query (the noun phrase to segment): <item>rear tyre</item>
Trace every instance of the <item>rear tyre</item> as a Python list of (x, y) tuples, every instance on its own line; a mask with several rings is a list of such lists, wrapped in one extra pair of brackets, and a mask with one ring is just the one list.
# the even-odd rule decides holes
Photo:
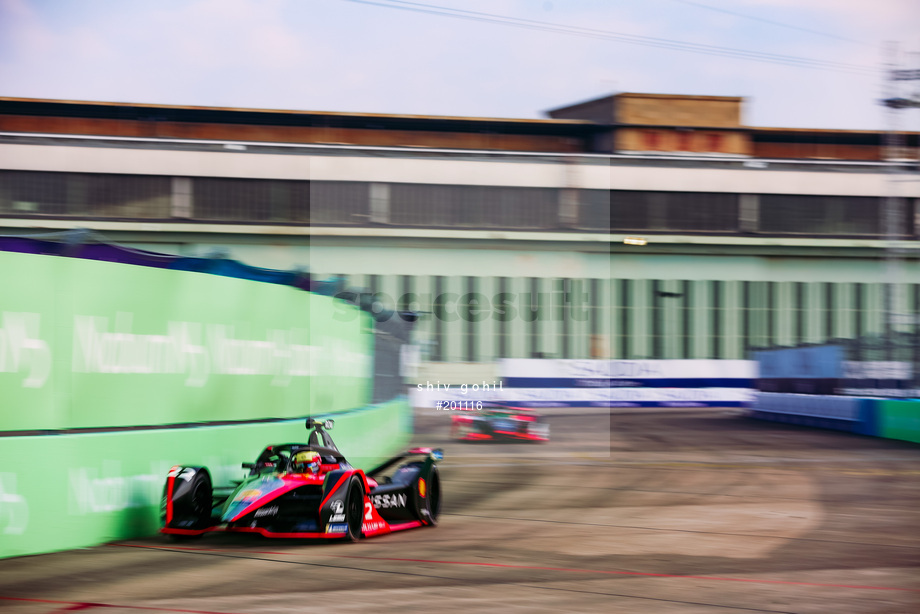
[(441, 489), (439, 471), (436, 465), (432, 465), (429, 473), (426, 479), (425, 497), (421, 497), (421, 493), (419, 493), (419, 512), (420, 520), (429, 526), (437, 526), (441, 507)]
[(353, 476), (349, 484), (345, 500), (346, 520), (347, 528), (345, 537), (348, 541), (355, 542), (361, 539), (363, 535), (362, 529), (364, 512), (364, 490), (359, 476)]
[(424, 525), (431, 526), (437, 525), (441, 507), (441, 487), (438, 467), (432, 463), (427, 474), (423, 474), (425, 463), (416, 461), (408, 463), (402, 467), (414, 471), (413, 481), (414, 485), (415, 515)]

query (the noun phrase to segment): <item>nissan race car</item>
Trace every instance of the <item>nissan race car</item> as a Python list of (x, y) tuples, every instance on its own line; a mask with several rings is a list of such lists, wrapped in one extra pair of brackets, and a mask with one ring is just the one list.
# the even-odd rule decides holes
[(495, 404), (479, 410), (464, 410), (452, 415), (450, 437), (455, 440), (464, 441), (512, 440), (525, 441), (548, 442), (550, 430), (547, 422), (531, 408), (515, 407)]
[[(333, 426), (333, 420), (323, 422), (307, 419), (306, 428), (311, 431), (308, 444), (286, 444), (267, 446), (254, 463), (242, 463), (250, 474), (233, 486), (215, 489), (208, 468), (197, 466), (173, 466), (168, 473), (161, 508), (162, 532), (178, 539), (196, 537), (211, 531), (254, 533), (269, 537), (292, 538), (331, 538), (351, 541), (417, 527), (436, 526), (440, 510), (441, 490), (437, 461), (443, 458), (443, 451), (426, 448), (411, 449), (390, 459), (367, 473), (350, 465), (327, 433)], [(401, 462), (414, 456), (419, 460)]]

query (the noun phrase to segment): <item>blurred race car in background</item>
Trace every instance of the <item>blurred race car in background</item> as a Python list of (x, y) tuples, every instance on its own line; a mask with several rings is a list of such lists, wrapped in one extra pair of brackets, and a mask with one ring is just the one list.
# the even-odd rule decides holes
[(455, 440), (466, 441), (515, 440), (520, 441), (549, 442), (550, 427), (543, 417), (530, 408), (518, 407), (499, 404), (488, 404), (480, 410), (462, 410), (452, 415), (450, 437)]
[[(181, 539), (197, 537), (211, 531), (254, 533), (269, 537), (294, 538), (337, 538), (351, 541), (401, 530), (437, 524), (441, 502), (441, 488), (437, 462), (443, 458), (442, 450), (414, 448), (392, 458), (367, 473), (350, 465), (327, 433), (333, 426), (333, 420), (321, 422), (307, 418), (306, 427), (312, 430), (307, 444), (283, 444), (267, 446), (253, 463), (242, 463), (249, 473), (243, 480), (225, 488), (213, 488), (210, 472), (202, 466), (173, 466), (168, 473), (161, 508), (162, 533)], [(403, 463), (412, 456), (420, 459)]]

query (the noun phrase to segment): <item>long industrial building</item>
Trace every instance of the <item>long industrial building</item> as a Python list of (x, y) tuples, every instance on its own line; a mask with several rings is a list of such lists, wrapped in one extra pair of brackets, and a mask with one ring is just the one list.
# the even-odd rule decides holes
[(499, 358), (748, 358), (750, 349), (917, 329), (920, 310), (920, 186), (917, 132), (891, 139), (880, 131), (786, 129), (743, 125), (743, 98), (624, 93), (552, 110), (541, 120), (386, 115), (15, 99), (0, 99), (0, 235), (31, 235), (83, 228), (108, 241), (141, 249), (187, 255), (231, 258), (263, 268), (307, 270), (313, 278), (363, 290), (377, 308), (420, 312), (416, 335), (424, 362), (446, 378), (488, 376)]

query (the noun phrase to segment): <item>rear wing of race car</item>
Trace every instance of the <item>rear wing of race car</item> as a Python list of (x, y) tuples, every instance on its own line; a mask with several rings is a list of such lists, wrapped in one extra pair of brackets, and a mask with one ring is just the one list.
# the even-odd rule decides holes
[(372, 477), (384, 471), (403, 460), (412, 456), (427, 456), (431, 463), (434, 463), (443, 460), (444, 454), (442, 449), (422, 448), (413, 448), (391, 458), (380, 465), (366, 472), (367, 476)]

